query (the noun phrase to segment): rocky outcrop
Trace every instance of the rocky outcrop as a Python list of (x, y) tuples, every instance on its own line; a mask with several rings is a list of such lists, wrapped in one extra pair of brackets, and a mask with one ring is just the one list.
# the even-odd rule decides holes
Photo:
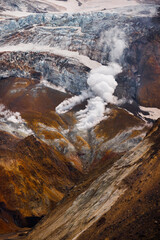
[(89, 237), (96, 240), (103, 239), (141, 239), (139, 238), (148, 239), (158, 239), (160, 234), (159, 225), (159, 213), (158, 209), (159, 195), (159, 182), (160, 178), (159, 171), (159, 138), (160, 120), (154, 126), (151, 131), (146, 138), (152, 145), (149, 150), (143, 157), (138, 160), (140, 164), (136, 170), (126, 178), (124, 179), (123, 184), (128, 188), (125, 192), (118, 200), (109, 211), (105, 214), (91, 227), (79, 237), (76, 239), (86, 239)]
[[(130, 65), (129, 68), (130, 73), (126, 73), (127, 77), (130, 74), (130, 76), (132, 84), (132, 88), (134, 92), (133, 96), (141, 105), (151, 107), (155, 107), (159, 108), (160, 107), (159, 103), (160, 103), (159, 99), (160, 77), (160, 67), (159, 54), (160, 44), (159, 31), (158, 31), (154, 33), (150, 33), (147, 38), (148, 39), (142, 38), (136, 41), (131, 45), (129, 53), (126, 60)], [(157, 22), (158, 20), (159, 19), (154, 20)]]
[[(1, 132), (0, 135), (3, 136), (0, 147), (1, 157), (0, 166), (1, 170), (0, 183), (0, 202), (4, 205), (3, 209), (10, 214), (17, 225), (21, 227), (28, 226), (32, 227), (37, 220), (42, 216), (46, 214), (56, 203), (62, 199), (67, 190), (73, 187), (76, 181), (80, 180), (82, 170), (80, 162), (74, 158), (70, 160), (59, 154), (56, 150), (51, 148), (47, 145), (33, 136), (30, 136), (22, 140), (14, 139), (12, 135), (7, 135), (7, 133)], [(74, 165), (71, 164), (73, 160)], [(33, 223), (31, 222), (33, 217)], [(77, 162), (77, 168), (76, 165), (76, 160)], [(2, 227), (1, 231), (3, 231)]]
[(87, 190), (81, 194), (71, 203), (65, 203), (46, 218), (32, 231), (26, 239), (42, 239), (40, 240), (47, 239), (95, 239), (140, 239), (143, 234), (143, 239), (148, 239), (150, 238), (157, 239), (160, 233), (158, 228), (159, 220), (158, 204), (159, 198), (159, 181), (160, 177), (159, 172), (159, 138), (160, 122), (157, 122), (144, 140), (134, 149), (130, 151), (119, 160), (113, 164), (111, 168), (93, 182)]
[(19, 52), (15, 53), (14, 52), (10, 53), (5, 53), (1, 54), (1, 61), (0, 59), (1, 69), (0, 74), (4, 77), (10, 76), (13, 77), (17, 77), (39, 79), (45, 79), (50, 82), (54, 83), (56, 86), (60, 86), (65, 88), (69, 91), (75, 94), (79, 94), (83, 90), (87, 89), (87, 85), (86, 81), (87, 77), (87, 73), (89, 72), (89, 68), (81, 64), (77, 61), (73, 59), (55, 55), (56, 54), (42, 53), (25, 53)]

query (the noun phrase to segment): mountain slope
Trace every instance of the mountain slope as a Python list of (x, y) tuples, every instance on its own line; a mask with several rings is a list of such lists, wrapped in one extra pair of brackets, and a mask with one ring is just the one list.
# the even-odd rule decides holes
[[(156, 237), (159, 233), (157, 225), (158, 212), (156, 215), (158, 196), (159, 192), (157, 187), (159, 176), (158, 172), (159, 122), (145, 138), (146, 134), (154, 122), (160, 115), (159, 105), (160, 101), (159, 91), (160, 83), (160, 44), (159, 6), (154, 4), (146, 5), (141, 5), (133, 1), (76, 0), (60, 1), (49, 0), (29, 1), (16, 1), (1, 1), (0, 26), (0, 198), (0, 233), (10, 234), (1, 236), (0, 239), (17, 239), (22, 237), (21, 227), (33, 227), (44, 216), (51, 212), (50, 216), (45, 218), (27, 238), (34, 239), (90, 239), (120, 238), (123, 231), (127, 229), (124, 236), (126, 240), (131, 238)], [(144, 233), (142, 222), (147, 222), (150, 218), (154, 229)], [(143, 229), (141, 233), (136, 233), (136, 228)], [(105, 217), (110, 219), (111, 227)], [(141, 208), (137, 213), (136, 208)], [(131, 223), (135, 226), (132, 230)], [(133, 212), (130, 206), (134, 206)], [(17, 232), (14, 237), (13, 232)], [(153, 171), (154, 177), (151, 177)]]
[[(141, 236), (144, 239), (159, 239), (160, 233), (158, 229), (159, 221), (158, 203), (159, 195), (159, 185), (160, 177), (159, 164), (160, 122), (157, 122), (144, 140), (134, 149), (129, 152), (114, 164), (106, 173), (102, 175), (93, 182), (86, 191), (81, 194), (73, 201), (72, 205), (62, 204), (61, 208), (56, 210), (46, 218), (32, 231), (26, 239), (47, 239), (45, 240), (54, 239), (107, 239), (140, 239)], [(152, 215), (152, 220), (150, 221)]]
[[(1, 109), (0, 133), (1, 173), (0, 200), (2, 204), (1, 209), (3, 213), (1, 216), (4, 227), (1, 226), (1, 233), (11, 232), (17, 229), (14, 222), (20, 227), (24, 226), (31, 227), (52, 209), (53, 209), (60, 200), (67, 195), (71, 188), (78, 184), (85, 178), (86, 184), (92, 182), (98, 175), (123, 154), (137, 144), (144, 137), (148, 127), (143, 121), (132, 115), (125, 110), (114, 107), (111, 111), (110, 117), (99, 124), (86, 135), (73, 129), (77, 121), (74, 110), (60, 116), (54, 111), (56, 106), (65, 98), (70, 95), (45, 86), (38, 80), (23, 78), (13, 78), (1, 79), (0, 83)], [(4, 212), (8, 217), (8, 227), (6, 230), (6, 225), (4, 219)], [(123, 124), (119, 123), (123, 118)], [(95, 169), (98, 174), (94, 173)], [(108, 159), (112, 156), (112, 160)], [(79, 107), (85, 107), (80, 105)]]

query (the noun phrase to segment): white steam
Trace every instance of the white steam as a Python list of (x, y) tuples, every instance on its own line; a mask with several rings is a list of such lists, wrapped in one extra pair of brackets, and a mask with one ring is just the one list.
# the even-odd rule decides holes
[(125, 38), (124, 33), (115, 27), (108, 31), (104, 32), (101, 36), (99, 44), (101, 50), (106, 52), (109, 51), (110, 57), (109, 56), (110, 63), (106, 66), (102, 66), (92, 69), (87, 80), (87, 81), (89, 87), (88, 91), (84, 92), (80, 96), (75, 96), (62, 102), (56, 109), (57, 113), (61, 114), (66, 112), (72, 109), (73, 107), (87, 99), (89, 99), (87, 105), (85, 109), (80, 111), (76, 114), (78, 121), (77, 125), (76, 125), (79, 130), (83, 130), (91, 128), (97, 124), (106, 117), (107, 114), (111, 111), (105, 107), (109, 103), (116, 104), (120, 104), (124, 102), (124, 99), (118, 100), (114, 93), (117, 86), (118, 85), (114, 77), (121, 72), (123, 68), (119, 65), (123, 52), (126, 47)]
[(70, 98), (65, 100), (56, 107), (56, 111), (58, 114), (62, 114), (67, 112), (73, 108), (75, 106), (83, 102), (87, 99), (92, 96), (92, 93), (89, 91), (84, 91), (80, 94), (82, 95), (76, 96), (74, 96)]
[[(88, 102), (88, 104), (85, 109), (80, 111), (76, 114), (79, 121), (77, 125), (77, 127), (79, 130), (88, 129), (94, 126), (104, 119), (105, 119), (104, 115), (105, 109), (105, 103), (102, 98), (97, 96), (97, 97), (89, 99)], [(109, 113), (109, 109), (107, 112)]]
[(107, 66), (102, 66), (98, 68), (91, 71), (88, 79), (87, 82), (91, 90), (93, 91), (94, 95), (101, 97), (106, 103), (116, 103), (117, 99), (113, 94), (118, 84), (117, 83), (115, 79), (115, 76), (122, 71), (122, 69), (119, 64), (115, 63), (111, 63)]
[(70, 110), (75, 106), (79, 104), (85, 100), (89, 98), (88, 103), (85, 109), (80, 111), (76, 114), (78, 121), (77, 125), (76, 125), (79, 130), (89, 129), (97, 124), (105, 118), (104, 114), (109, 113), (109, 109), (106, 109), (106, 105), (109, 103), (117, 104), (118, 100), (116, 96), (114, 96), (114, 92), (116, 88), (117, 84), (116, 79), (115, 81), (115, 76), (122, 71), (122, 69), (120, 65), (116, 63), (111, 63), (107, 66), (102, 66), (91, 71), (87, 80), (88, 85), (89, 87), (88, 91), (85, 91), (80, 94), (82, 95), (77, 96), (73, 96), (73, 97), (65, 100), (60, 104), (57, 106), (56, 111), (57, 113), (61, 114), (65, 113)]
[(119, 29), (118, 27), (114, 27), (108, 31), (104, 31), (101, 35), (100, 41), (99, 44), (100, 48), (102, 46), (104, 51), (108, 50), (110, 54), (110, 61), (113, 62), (118, 62), (120, 61), (123, 54), (124, 49), (128, 46), (127, 45), (125, 41), (125, 36), (124, 32)]

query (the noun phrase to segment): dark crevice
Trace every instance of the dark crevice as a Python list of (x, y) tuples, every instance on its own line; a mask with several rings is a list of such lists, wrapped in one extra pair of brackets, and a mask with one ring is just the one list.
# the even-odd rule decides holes
[(13, 221), (18, 227), (25, 228), (25, 227), (30, 228), (34, 227), (42, 218), (44, 216), (38, 217), (37, 216), (23, 217), (22, 214), (17, 210), (15, 211), (7, 209), (7, 208), (4, 202), (0, 202), (0, 217), (3, 221), (7, 222), (8, 221), (8, 217), (11, 217)]

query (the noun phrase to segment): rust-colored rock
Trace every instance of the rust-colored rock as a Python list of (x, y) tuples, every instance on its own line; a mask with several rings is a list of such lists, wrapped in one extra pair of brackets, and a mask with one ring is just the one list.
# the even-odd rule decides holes
[(0, 149), (1, 158), (0, 165), (1, 172), (0, 179), (0, 202), (5, 205), (4, 211), (8, 212), (12, 216), (19, 216), (18, 225), (24, 227), (30, 217), (40, 217), (46, 214), (56, 203), (62, 199), (67, 190), (73, 187), (75, 181), (82, 175), (76, 168), (76, 163), (73, 167), (64, 156), (60, 156), (56, 150), (52, 149), (46, 144), (37, 139), (33, 136), (29, 136), (23, 140), (15, 141), (14, 145), (8, 141), (8, 147), (5, 146), (3, 140)]
[(65, 202), (61, 205), (32, 231), (26, 239), (29, 240), (44, 240), (55, 239), (57, 240), (64, 239), (68, 240), (75, 239), (79, 240), (84, 239), (103, 240), (107, 239), (112, 240), (124, 239), (122, 240), (135, 239), (159, 239), (160, 234), (159, 223), (159, 219), (160, 215), (159, 210), (159, 202), (160, 190), (159, 186), (160, 182), (160, 164), (159, 160), (160, 154), (159, 150), (160, 144), (160, 121), (158, 121), (144, 140), (137, 147), (126, 154), (119, 160), (115, 163), (103, 174), (99, 177), (89, 186), (87, 190), (69, 203)]
[(141, 39), (134, 43), (132, 47), (132, 51), (133, 59), (135, 70), (139, 76), (137, 76), (137, 98), (139, 102), (140, 105), (151, 107), (155, 107), (160, 108), (160, 98), (159, 94), (160, 88), (160, 57), (159, 59), (160, 53), (160, 36), (152, 33), (148, 37), (148, 41)]

